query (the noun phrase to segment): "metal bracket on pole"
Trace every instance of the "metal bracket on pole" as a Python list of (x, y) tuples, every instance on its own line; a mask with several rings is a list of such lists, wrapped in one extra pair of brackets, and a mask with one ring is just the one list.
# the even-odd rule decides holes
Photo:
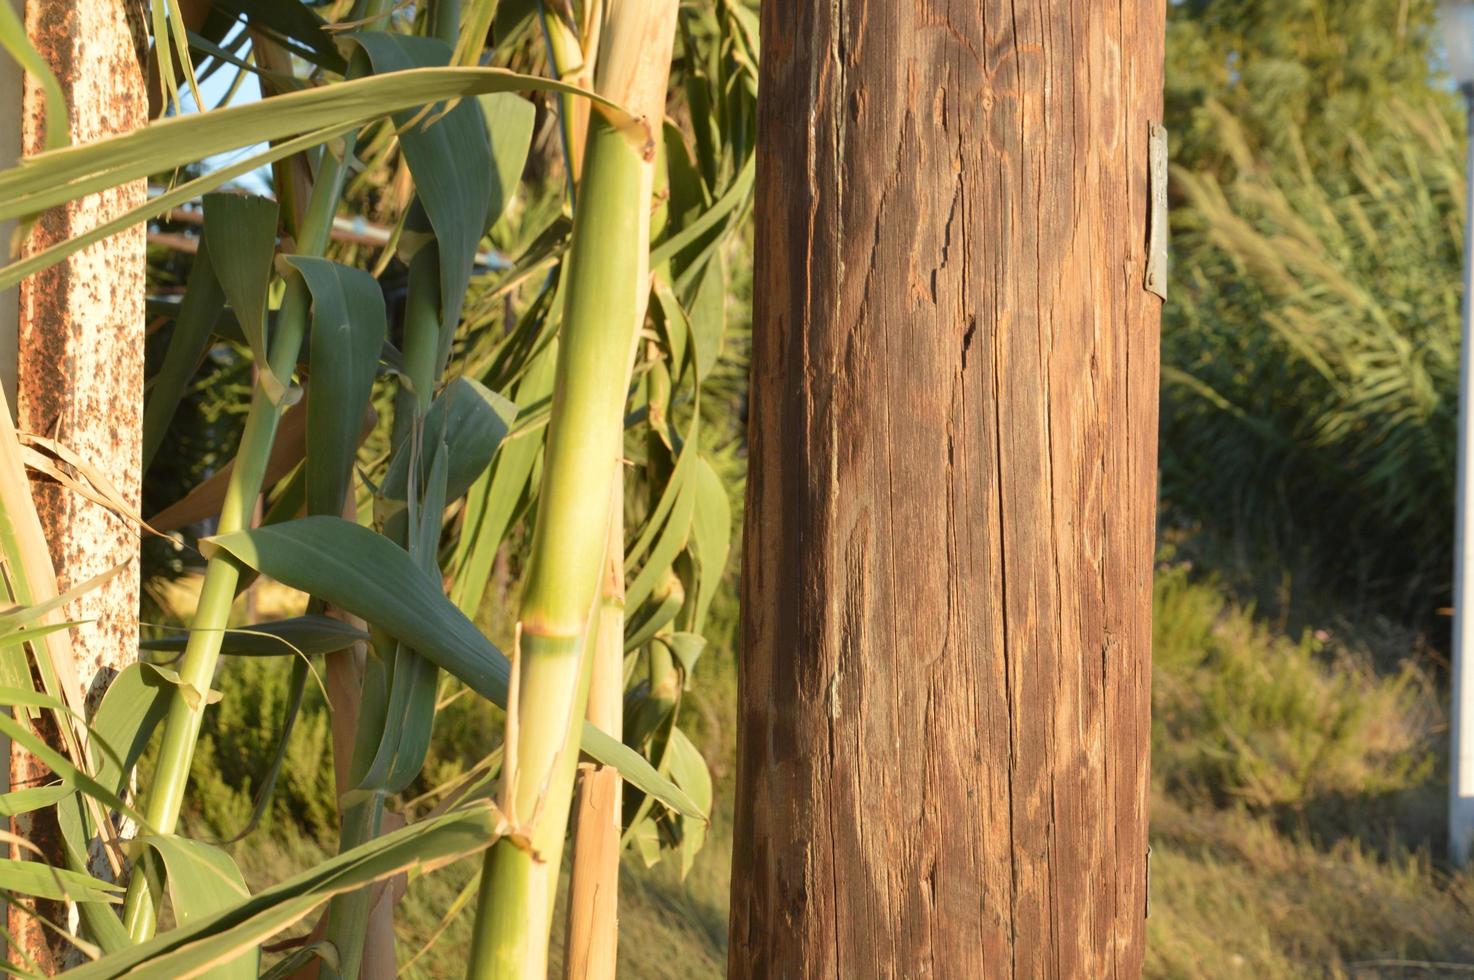
[(1167, 297), (1169, 232), (1168, 197), (1168, 133), (1164, 126), (1156, 122), (1149, 122), (1148, 177), (1149, 181), (1148, 224), (1147, 244), (1149, 251), (1144, 287), (1165, 301)]

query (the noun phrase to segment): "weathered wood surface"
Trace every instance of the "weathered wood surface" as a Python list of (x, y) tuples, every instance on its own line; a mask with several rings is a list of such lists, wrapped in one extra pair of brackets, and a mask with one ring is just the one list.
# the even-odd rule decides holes
[(1145, 291), (1148, 122), (1161, 119), (1163, 0), (934, 4), (926, 0), (794, 0), (763, 5), (754, 328), (736, 828), (730, 946), (731, 977), (1133, 977), (1140, 972), (1144, 931), (1151, 606), (1160, 299)]

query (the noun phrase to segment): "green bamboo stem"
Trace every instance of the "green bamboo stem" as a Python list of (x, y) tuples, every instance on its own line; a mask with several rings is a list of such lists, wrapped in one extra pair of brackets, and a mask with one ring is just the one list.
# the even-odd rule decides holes
[[(374, 887), (364, 887), (333, 898), (328, 910), (325, 938), (334, 945), (338, 955), (336, 969), (326, 961), (321, 962), (319, 974), (320, 980), (351, 980), (358, 976), (363, 964), (367, 926), (373, 910), (375, 891)], [(370, 797), (348, 808), (340, 818), (340, 854), (379, 836), (382, 831), (383, 793), (373, 793)]]
[[(434, 389), (442, 367), (438, 363), (441, 341), (440, 252), (433, 240), (422, 245), (409, 261), (409, 280), (404, 319), (403, 374), (408, 383), (397, 393), (391, 442), (396, 449), (412, 438), (432, 404)], [(368, 928), (373, 911), (374, 889), (366, 887), (335, 897), (328, 906), (325, 937), (339, 953), (336, 968), (324, 962), (318, 974), (325, 980), (356, 980), (364, 964)], [(382, 834), (385, 792), (375, 791), (343, 812), (340, 823), (340, 855)], [(362, 774), (377, 751), (384, 734), (385, 720), (382, 712), (360, 711), (355, 733), (353, 773)], [(455, 46), (460, 24), (460, 0), (437, 0), (428, 8), (428, 33)], [(414, 230), (429, 233), (428, 219), (415, 203), (408, 222)], [(380, 648), (380, 657), (386, 660), (394, 656), (392, 648)], [(406, 536), (414, 532), (406, 523)]]
[[(668, 646), (657, 639), (648, 643), (646, 652), (648, 679), (647, 696), (637, 715), (637, 724), (631, 727), (640, 740), (656, 730), (674, 709), (679, 692), (680, 679)], [(650, 504), (653, 509), (671, 475), (673, 467), (658, 430), (667, 426), (671, 388), (670, 370), (666, 363), (657, 358), (647, 375), (647, 402), (651, 427), (648, 437), (649, 452), (647, 470), (652, 496)], [(657, 587), (658, 599), (684, 593), (684, 588), (674, 569), (667, 569), (663, 583)], [(656, 637), (669, 636), (674, 630), (674, 619), (659, 628)]]
[[(188, 642), (179, 667), (180, 681), (199, 695), (188, 698), (183, 688), (172, 697), (155, 773), (149, 787), (146, 817), (156, 833), (172, 833), (177, 825), (205, 704), (204, 694), (210, 689), (240, 576), (240, 568), (227, 557), (217, 556), (208, 562)], [(218, 533), (226, 534), (248, 527), (262, 484), (282, 410), (259, 385), (255, 390), (219, 517)], [(298, 254), (320, 255), (325, 251), (354, 140), (350, 134), (339, 154), (325, 152), (298, 238)], [(295, 369), (310, 312), (310, 294), (300, 277), (291, 277), (270, 343), (268, 362), (276, 377), (290, 378)], [(124, 905), (124, 923), (135, 943), (149, 939), (156, 929), (158, 895), (154, 895), (145, 874), (132, 875)]]
[(674, 0), (616, 0), (607, 5), (596, 89), (637, 114), (644, 124), (618, 126), (598, 110), (590, 114), (567, 269), (567, 292), (541, 489), (521, 607), (517, 699), (509, 708), (509, 739), (515, 734), (502, 775), (502, 800), (514, 829), (528, 839), (525, 846), (504, 837), (487, 852), (468, 976), (475, 979), (545, 977), (552, 910), (570, 806), (577, 749), (572, 734), (584, 717), (591, 658), (585, 655), (586, 624), (596, 597), (605, 554), (615, 468), (621, 460), (624, 411), (637, 335), (649, 293), (648, 251), (655, 142), (662, 118), (677, 6)]
[[(409, 389), (401, 388), (396, 401), (393, 441), (397, 449), (412, 437), (431, 404), (437, 373), (437, 354), (440, 344), (439, 268), (438, 250), (433, 243), (425, 243), (410, 260), (409, 285), (405, 308), (403, 366)], [(363, 966), (366, 936), (373, 905), (374, 888), (366, 887), (334, 897), (329, 904), (325, 937), (339, 952), (336, 970), (324, 962), (319, 971), (323, 980), (356, 980)], [(340, 854), (377, 837), (382, 832), (385, 792), (375, 791), (343, 812), (340, 824)], [(382, 712), (360, 711), (356, 728), (353, 771), (356, 778), (363, 773), (376, 753), (384, 734), (385, 720)], [(393, 658), (392, 644), (379, 652), (383, 659)], [(414, 532), (406, 523), (406, 536)], [(408, 546), (407, 537), (397, 543)]]
[(430, 5), (428, 13), (427, 34), (445, 41), (454, 49), (459, 39), (461, 16), (461, 0), (437, 0)]

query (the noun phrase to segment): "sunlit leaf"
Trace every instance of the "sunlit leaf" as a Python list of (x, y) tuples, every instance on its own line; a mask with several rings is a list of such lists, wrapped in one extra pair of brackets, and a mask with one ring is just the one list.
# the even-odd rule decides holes
[[(174, 835), (149, 835), (135, 839), (134, 848), (149, 848), (157, 854), (163, 863), (171, 905), (179, 925), (186, 928), (249, 899), (250, 893), (238, 868), (226, 852), (216, 847)], [(224, 980), (257, 977), (260, 952), (251, 949), (228, 961), (212, 964), (210, 976)]]
[(287, 255), (283, 260), (304, 278), (313, 300), (310, 345), (311, 382), (307, 393), (306, 472), (306, 503), (312, 513), (339, 513), (348, 488), (361, 425), (376, 373), (380, 352), (387, 334), (387, 320), (382, 292), (377, 282), (364, 271), (319, 258)]
[[(366, 620), (404, 642), (495, 704), (505, 706), (510, 669), (505, 657), (443, 594), (438, 583), (424, 574), (405, 551), (364, 527), (331, 517), (310, 517), (288, 523), (201, 540), (202, 551), (224, 550), (243, 563), (290, 586), (305, 591)], [(627, 781), (677, 810), (695, 816), (703, 816), (678, 789), (657, 774), (641, 756), (587, 723), (583, 728), (582, 747), (592, 757), (619, 770)]]

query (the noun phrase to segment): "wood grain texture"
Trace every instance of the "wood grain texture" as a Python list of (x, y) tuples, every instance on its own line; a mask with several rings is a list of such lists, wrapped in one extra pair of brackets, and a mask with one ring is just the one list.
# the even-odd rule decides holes
[(1164, 0), (935, 3), (928, 0), (800, 0), (763, 4), (754, 327), (737, 804), (729, 967), (733, 978), (1132, 977), (1140, 973), (1144, 927), (1151, 606), (1160, 299), (1145, 291), (1148, 121), (1161, 119)]

